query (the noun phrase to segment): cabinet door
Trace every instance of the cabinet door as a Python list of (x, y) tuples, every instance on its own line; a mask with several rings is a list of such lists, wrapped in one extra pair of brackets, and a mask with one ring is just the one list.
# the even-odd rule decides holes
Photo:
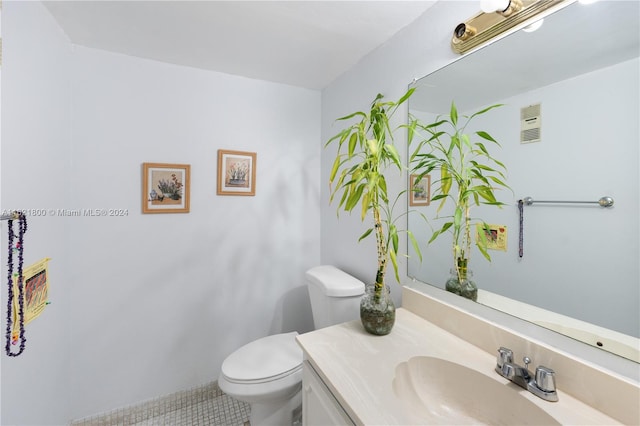
[(355, 425), (327, 387), (309, 363), (305, 360), (303, 368), (303, 426), (310, 426), (345, 425)]

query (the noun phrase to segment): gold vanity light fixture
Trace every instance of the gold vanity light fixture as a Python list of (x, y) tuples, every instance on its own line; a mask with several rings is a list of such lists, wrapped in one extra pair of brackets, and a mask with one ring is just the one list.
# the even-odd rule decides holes
[(458, 24), (454, 30), (451, 45), (452, 49), (458, 53), (465, 53), (516, 27), (524, 27), (540, 20), (545, 16), (574, 2), (576, 0), (481, 0), (481, 12), (462, 23)]

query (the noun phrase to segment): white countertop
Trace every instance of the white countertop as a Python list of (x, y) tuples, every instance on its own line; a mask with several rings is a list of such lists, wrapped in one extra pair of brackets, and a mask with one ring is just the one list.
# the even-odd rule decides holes
[[(416, 356), (427, 356), (436, 357), (460, 364), (480, 372), (506, 386), (510, 382), (494, 372), (496, 356), (486, 352), (405, 309), (399, 308), (396, 314), (396, 324), (388, 336), (375, 336), (365, 332), (359, 320), (349, 322), (299, 335), (297, 339), (304, 352), (305, 358), (310, 362), (348, 414), (357, 424), (370, 425), (398, 425), (415, 424), (411, 409), (395, 395), (393, 387), (396, 366)], [(558, 392), (560, 401), (555, 403), (542, 400), (529, 392), (514, 386), (513, 392), (521, 392), (523, 396), (540, 407), (562, 424), (591, 424), (612, 425), (621, 423), (563, 392), (560, 386)]]

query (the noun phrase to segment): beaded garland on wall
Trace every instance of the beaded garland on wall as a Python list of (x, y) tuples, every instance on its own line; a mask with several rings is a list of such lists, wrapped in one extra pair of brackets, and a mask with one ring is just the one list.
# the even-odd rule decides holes
[[(23, 353), (26, 343), (24, 324), (24, 278), (23, 274), (24, 252), (24, 235), (27, 230), (27, 221), (24, 213), (16, 212), (8, 222), (8, 265), (7, 272), (8, 286), (6, 338), (5, 351), (8, 356), (15, 357)], [(14, 219), (18, 219), (18, 241), (14, 243), (15, 238), (14, 223)], [(14, 253), (17, 253), (18, 260), (17, 271), (14, 273)], [(19, 351), (13, 352), (11, 346), (19, 344)], [(14, 281), (17, 285), (18, 293), (17, 296), (14, 291)]]

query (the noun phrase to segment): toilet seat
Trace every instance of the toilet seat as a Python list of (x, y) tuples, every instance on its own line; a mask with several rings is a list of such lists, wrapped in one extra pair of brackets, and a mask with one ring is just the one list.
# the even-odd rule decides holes
[(301, 371), (303, 359), (302, 351), (295, 341), (298, 332), (291, 332), (264, 337), (244, 345), (225, 359), (221, 368), (222, 375), (229, 382), (239, 384), (258, 384), (276, 381)]

